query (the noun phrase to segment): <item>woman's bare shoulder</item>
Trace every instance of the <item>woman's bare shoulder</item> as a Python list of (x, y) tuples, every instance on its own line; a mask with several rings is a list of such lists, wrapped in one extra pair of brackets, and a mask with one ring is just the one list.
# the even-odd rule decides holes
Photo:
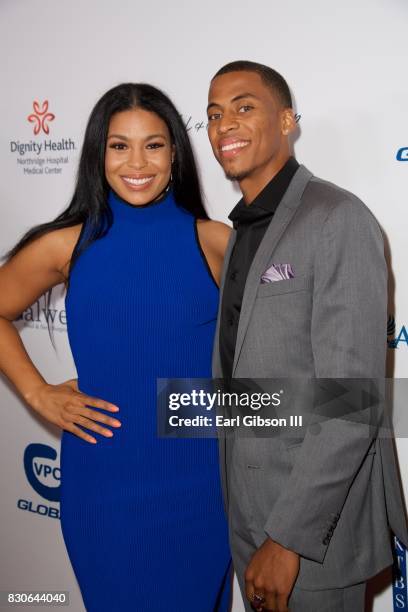
[(68, 276), (69, 267), (73, 252), (80, 236), (83, 224), (78, 224), (71, 227), (55, 230), (51, 232), (49, 237), (50, 243), (50, 248), (54, 248), (58, 261), (59, 268), (66, 279)]
[(206, 243), (209, 248), (223, 258), (225, 253), (232, 229), (224, 223), (218, 221), (206, 219), (197, 219), (197, 229), (199, 234), (200, 240)]
[(52, 230), (32, 242), (27, 248), (31, 248), (39, 253), (48, 253), (52, 260), (61, 269), (71, 258), (72, 254), (80, 235), (82, 227), (82, 224), (78, 224), (73, 226), (59, 229)]
[(82, 228), (82, 224), (78, 224), (73, 226), (60, 229), (53, 230), (48, 234), (50, 242), (52, 241), (57, 249), (59, 245), (61, 249), (65, 248), (66, 249), (73, 250), (79, 238)]
[(66, 279), (72, 254), (81, 232), (82, 224), (77, 224), (70, 227), (52, 230), (32, 240), (17, 253), (6, 265), (14, 269), (21, 268), (33, 267), (39, 271), (46, 270), (61, 274)]
[(0, 268), (0, 314), (11, 320), (31, 304), (41, 295), (54, 286), (67, 281), (70, 259), (81, 230), (81, 224), (72, 227), (50, 231), (39, 237), (33, 239), (10, 258)]

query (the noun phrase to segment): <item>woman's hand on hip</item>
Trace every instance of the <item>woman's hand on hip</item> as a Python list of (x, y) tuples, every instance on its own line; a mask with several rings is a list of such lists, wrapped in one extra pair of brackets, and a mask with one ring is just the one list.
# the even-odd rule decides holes
[(98, 442), (95, 438), (83, 431), (83, 427), (107, 437), (112, 437), (114, 432), (98, 424), (98, 422), (113, 427), (121, 427), (121, 422), (89, 407), (90, 406), (112, 412), (116, 412), (120, 409), (113, 404), (97, 398), (89, 396), (79, 391), (76, 379), (72, 379), (57, 385), (44, 383), (29, 394), (25, 398), (29, 405), (39, 414), (48, 421), (74, 434), (88, 442), (93, 443)]

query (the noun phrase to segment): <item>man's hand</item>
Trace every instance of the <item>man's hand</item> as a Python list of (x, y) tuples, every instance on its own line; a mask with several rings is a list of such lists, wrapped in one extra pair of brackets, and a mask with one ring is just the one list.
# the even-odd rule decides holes
[[(288, 612), (288, 599), (298, 574), (300, 562), (298, 554), (285, 548), (279, 544), (268, 538), (256, 552), (253, 556), (245, 572), (246, 596), (256, 610), (270, 610), (274, 612)], [(260, 597), (254, 599), (254, 595)]]

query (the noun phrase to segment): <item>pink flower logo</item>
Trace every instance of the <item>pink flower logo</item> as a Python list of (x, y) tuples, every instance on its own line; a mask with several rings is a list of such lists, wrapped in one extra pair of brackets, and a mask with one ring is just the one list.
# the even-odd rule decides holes
[(30, 114), (27, 118), (29, 122), (34, 123), (34, 134), (37, 135), (42, 129), (45, 134), (49, 134), (49, 129), (48, 122), (55, 120), (55, 115), (51, 113), (47, 112), (49, 104), (48, 100), (44, 100), (41, 109), (38, 101), (34, 101), (33, 104), (34, 113)]

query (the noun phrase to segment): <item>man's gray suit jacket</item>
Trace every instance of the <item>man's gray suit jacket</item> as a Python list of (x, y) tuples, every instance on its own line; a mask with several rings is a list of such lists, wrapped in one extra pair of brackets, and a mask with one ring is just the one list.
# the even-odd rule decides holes
[[(367, 207), (354, 195), (314, 176), (302, 164), (295, 174), (258, 248), (247, 277), (240, 316), (233, 367), (233, 378), (381, 378), (385, 377), (387, 304), (387, 271), (380, 228)], [(407, 528), (392, 441), (376, 435), (367, 436), (367, 424), (334, 418), (324, 422), (319, 435), (306, 434), (301, 441), (279, 437), (254, 439), (219, 435), (222, 482), (230, 529), (230, 538), (236, 570), (242, 587), (245, 568), (255, 550), (268, 537), (302, 556), (296, 587), (314, 590), (340, 588), (366, 580), (393, 562), (389, 527), (404, 543), (408, 543)], [(264, 284), (259, 283), (263, 272), (273, 264), (291, 263), (295, 278)], [(219, 348), (219, 314), (213, 358), (213, 377), (222, 378)], [(233, 231), (225, 258), (220, 301), (235, 235)]]

